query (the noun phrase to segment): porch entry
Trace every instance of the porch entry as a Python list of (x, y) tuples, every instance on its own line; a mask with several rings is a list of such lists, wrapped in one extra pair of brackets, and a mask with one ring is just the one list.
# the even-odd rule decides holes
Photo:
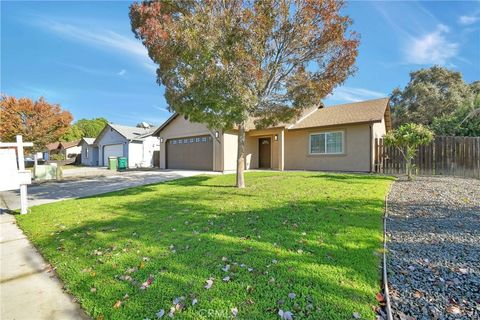
[(259, 168), (271, 168), (271, 138), (259, 138)]

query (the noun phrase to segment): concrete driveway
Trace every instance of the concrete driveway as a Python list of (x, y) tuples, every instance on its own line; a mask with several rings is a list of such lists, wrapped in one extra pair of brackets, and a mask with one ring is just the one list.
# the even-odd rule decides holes
[[(33, 206), (68, 199), (89, 196), (114, 191), (120, 190), (132, 187), (161, 182), (175, 179), (203, 174), (219, 174), (213, 172), (176, 170), (159, 170), (155, 171), (132, 171), (120, 172), (104, 176), (72, 177), (73, 180), (66, 180), (59, 182), (47, 182), (36, 185), (32, 185), (28, 187), (28, 201), (29, 206)], [(0, 208), (15, 210), (20, 208), (20, 197), (18, 191), (8, 191), (4, 192), (0, 192)]]

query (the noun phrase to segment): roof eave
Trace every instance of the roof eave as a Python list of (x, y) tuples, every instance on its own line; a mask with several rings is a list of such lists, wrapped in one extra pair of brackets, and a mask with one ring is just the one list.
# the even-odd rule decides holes
[(329, 128), (346, 126), (357, 125), (369, 124), (376, 123), (381, 123), (382, 119), (371, 119), (373, 120), (354, 122), (348, 122), (339, 124), (335, 124), (316, 126), (312, 126), (297, 128), (289, 128), (288, 131), (303, 130), (313, 129), (322, 128)]

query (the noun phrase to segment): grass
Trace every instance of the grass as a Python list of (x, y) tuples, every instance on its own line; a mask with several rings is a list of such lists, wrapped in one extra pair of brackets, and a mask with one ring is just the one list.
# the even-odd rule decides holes
[[(231, 319), (231, 308), (237, 308), (239, 319), (278, 319), (278, 309), (291, 311), (296, 319), (347, 319), (357, 312), (367, 319), (375, 318), (371, 305), (376, 305), (375, 294), (380, 290), (379, 253), (381, 249), (383, 200), (392, 179), (380, 176), (294, 172), (258, 172), (246, 174), (247, 189), (233, 189), (234, 175), (198, 176), (86, 198), (33, 207), (32, 214), (17, 216), (18, 224), (54, 267), (67, 288), (91, 316), (97, 319), (155, 319), (157, 311), (164, 309), (166, 318), (175, 298), (184, 296), (186, 306), (174, 316), (180, 319)], [(150, 276), (155, 280), (144, 291), (140, 287)], [(208, 278), (215, 278), (211, 289), (204, 288)], [(227, 271), (221, 270), (227, 263), (231, 268)], [(199, 301), (194, 307), (190, 302), (194, 299)], [(221, 280), (227, 276), (231, 277), (229, 282)], [(289, 298), (289, 293), (295, 293), (296, 298)]]

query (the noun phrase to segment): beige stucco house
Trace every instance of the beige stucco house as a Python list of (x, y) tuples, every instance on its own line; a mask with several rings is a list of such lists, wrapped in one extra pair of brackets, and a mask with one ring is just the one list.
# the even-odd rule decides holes
[[(247, 125), (246, 136), (246, 169), (305, 170), (372, 172), (374, 157), (374, 139), (381, 137), (392, 128), (388, 98), (379, 99), (327, 107), (319, 106), (306, 111), (303, 115), (291, 123), (257, 131), (252, 121)], [(222, 171), (236, 170), (237, 144), (237, 135), (236, 131), (224, 132), (209, 129), (203, 124), (190, 122), (178, 114), (174, 114), (152, 134), (160, 138), (160, 169), (188, 169)]]

